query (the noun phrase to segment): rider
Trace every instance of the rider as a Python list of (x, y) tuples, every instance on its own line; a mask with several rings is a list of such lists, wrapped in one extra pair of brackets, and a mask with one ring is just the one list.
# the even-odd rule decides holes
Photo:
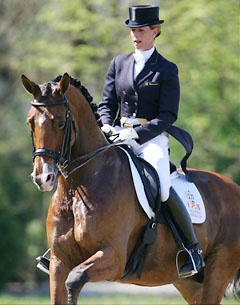
[[(113, 58), (109, 67), (103, 89), (102, 100), (99, 105), (99, 113), (103, 124), (102, 129), (105, 134), (116, 134), (116, 119), (120, 119), (122, 129), (118, 131), (118, 140), (128, 142), (139, 156), (150, 162), (159, 174), (161, 191), (161, 200), (166, 206), (180, 234), (185, 246), (192, 256), (188, 255), (185, 262), (179, 271), (180, 277), (188, 277), (201, 270), (205, 265), (198, 242), (191, 220), (185, 207), (180, 198), (171, 186), (169, 163), (169, 141), (167, 130), (177, 119), (180, 95), (180, 89), (177, 66), (160, 55), (154, 45), (154, 40), (161, 34), (161, 25), (164, 21), (159, 19), (159, 7), (152, 5), (142, 5), (129, 7), (129, 19), (125, 21), (125, 26), (129, 28), (135, 51), (128, 54), (119, 55)], [(194, 269), (193, 260), (195, 265)]]

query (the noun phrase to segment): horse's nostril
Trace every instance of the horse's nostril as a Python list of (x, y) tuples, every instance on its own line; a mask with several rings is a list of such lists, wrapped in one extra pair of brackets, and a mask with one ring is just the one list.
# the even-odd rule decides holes
[(47, 175), (47, 177), (46, 182), (50, 182), (54, 180), (54, 174), (51, 174)]

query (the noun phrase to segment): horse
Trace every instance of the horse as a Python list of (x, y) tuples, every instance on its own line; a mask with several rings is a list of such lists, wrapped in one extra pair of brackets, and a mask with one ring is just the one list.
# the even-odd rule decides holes
[(194, 226), (206, 264), (201, 274), (179, 280), (175, 259), (178, 248), (168, 225), (157, 223), (156, 239), (150, 248), (140, 278), (134, 273), (125, 278), (123, 276), (126, 265), (148, 219), (140, 205), (133, 184), (128, 158), (123, 150), (109, 142), (101, 130), (93, 110), (91, 97), (87, 89), (79, 82), (66, 73), (44, 84), (37, 84), (22, 74), (21, 78), (24, 89), (34, 97), (27, 118), (27, 123), (31, 131), (33, 144), (33, 166), (32, 179), (40, 191), (52, 191), (56, 185), (56, 189), (51, 199), (46, 220), (47, 240), (51, 250), (50, 261), (50, 294), (51, 304), (77, 304), (80, 292), (87, 282), (114, 281), (144, 286), (156, 286), (173, 284), (189, 304), (220, 304), (228, 285), (240, 268), (240, 201), (240, 188), (233, 181), (218, 173), (194, 169), (189, 169), (196, 185), (200, 192), (206, 208), (206, 222)]

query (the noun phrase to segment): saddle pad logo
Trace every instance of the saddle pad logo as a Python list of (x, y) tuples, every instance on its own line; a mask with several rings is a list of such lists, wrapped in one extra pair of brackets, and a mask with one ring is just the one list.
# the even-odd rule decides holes
[(171, 180), (174, 188), (178, 194), (181, 198), (187, 209), (193, 223), (199, 224), (204, 222), (206, 218), (206, 213), (204, 204), (201, 196), (195, 184), (187, 181), (184, 175), (180, 174), (178, 174)]

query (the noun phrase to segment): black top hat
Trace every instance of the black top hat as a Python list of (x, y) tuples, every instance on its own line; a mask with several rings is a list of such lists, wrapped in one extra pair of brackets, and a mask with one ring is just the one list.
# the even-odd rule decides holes
[(159, 20), (159, 6), (149, 5), (139, 5), (137, 6), (133, 6), (129, 7), (129, 19), (128, 19), (124, 22), (125, 26), (131, 28), (147, 26), (158, 24), (160, 24), (164, 22), (164, 20)]

